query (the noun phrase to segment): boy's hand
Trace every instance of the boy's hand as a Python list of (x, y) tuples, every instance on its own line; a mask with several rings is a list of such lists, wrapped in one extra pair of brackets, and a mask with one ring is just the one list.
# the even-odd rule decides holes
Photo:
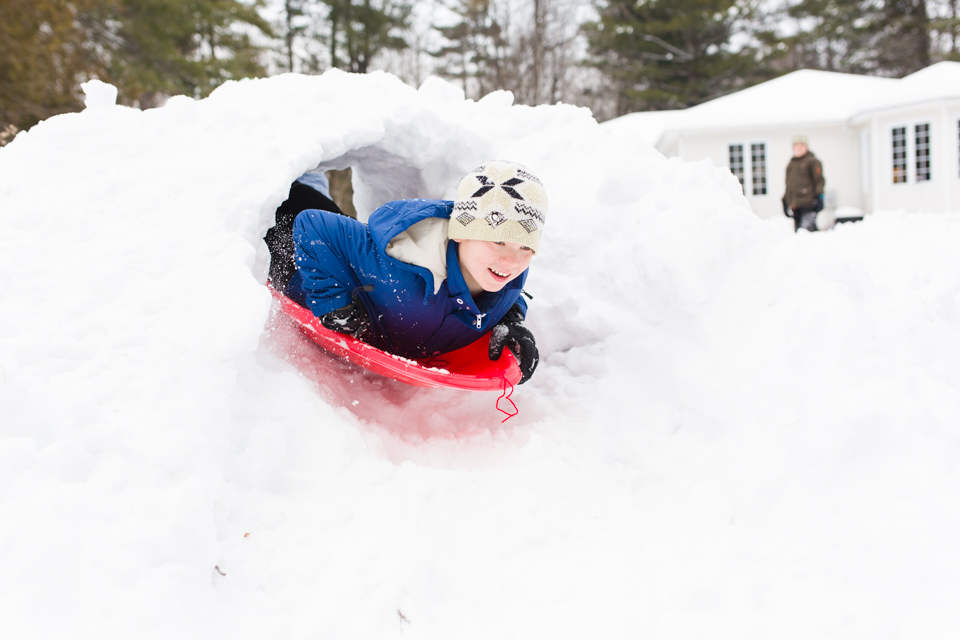
[(369, 319), (364, 305), (355, 298), (352, 302), (346, 306), (328, 313), (319, 318), (321, 323), (327, 329), (354, 337), (359, 337), (369, 325)]
[(494, 361), (500, 359), (504, 347), (509, 347), (517, 359), (522, 376), (519, 384), (525, 383), (532, 375), (538, 364), (539, 358), (533, 334), (523, 325), (523, 315), (518, 306), (514, 306), (507, 313), (492, 329), (489, 346), (489, 358)]
[(823, 210), (824, 206), (824, 196), (825, 195), (821, 194), (815, 197), (814, 202), (813, 210), (818, 213)]

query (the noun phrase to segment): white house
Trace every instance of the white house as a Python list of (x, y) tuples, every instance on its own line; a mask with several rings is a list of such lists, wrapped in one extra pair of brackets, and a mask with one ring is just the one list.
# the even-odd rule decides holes
[(828, 210), (842, 208), (840, 215), (884, 209), (923, 211), (960, 211), (960, 62), (941, 62), (901, 79), (882, 78), (803, 69), (685, 110), (633, 113), (602, 124), (620, 135), (634, 135), (668, 156), (694, 161), (709, 158), (718, 166), (727, 166), (740, 181), (755, 213), (764, 218), (782, 215), (785, 169), (792, 154), (792, 138), (799, 133), (808, 136), (810, 150), (821, 160), (826, 181), (825, 198)]

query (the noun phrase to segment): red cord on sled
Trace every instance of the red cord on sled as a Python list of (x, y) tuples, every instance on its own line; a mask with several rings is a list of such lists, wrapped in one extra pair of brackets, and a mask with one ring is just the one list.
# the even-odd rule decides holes
[[(495, 405), (498, 411), (508, 416), (502, 420), (501, 424), (520, 413), (518, 408), (511, 398), (514, 388), (514, 386), (507, 380), (506, 376), (501, 373), (500, 377), (503, 383), (503, 390), (501, 395), (497, 400)], [(512, 413), (501, 408), (499, 402), (504, 399), (505, 399), (512, 405), (514, 412)], [(509, 385), (509, 393), (507, 388)]]

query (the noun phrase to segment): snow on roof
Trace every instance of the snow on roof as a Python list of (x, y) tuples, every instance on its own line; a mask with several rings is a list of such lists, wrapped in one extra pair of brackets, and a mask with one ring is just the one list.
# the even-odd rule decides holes
[(655, 145), (666, 132), (679, 130), (688, 131), (719, 130), (752, 127), (843, 122), (863, 112), (937, 99), (960, 97), (960, 62), (941, 62), (901, 79), (886, 78), (813, 70), (800, 70), (685, 110), (633, 113), (603, 124), (625, 136), (629, 132)]
[(960, 62), (944, 61), (923, 69), (896, 81), (896, 85), (889, 90), (884, 100), (865, 106), (861, 111), (871, 111), (928, 101), (960, 98)]
[(675, 124), (687, 112), (683, 110), (670, 110), (668, 111), (652, 111), (631, 113), (603, 123), (603, 127), (619, 136), (637, 136), (644, 142), (651, 145), (655, 145), (665, 130), (675, 128)]
[(774, 125), (798, 122), (806, 123), (833, 122), (847, 119), (871, 102), (885, 95), (889, 85), (896, 83), (894, 79), (811, 70), (800, 70), (721, 98), (716, 99), (689, 109), (682, 124), (685, 129), (703, 129)]

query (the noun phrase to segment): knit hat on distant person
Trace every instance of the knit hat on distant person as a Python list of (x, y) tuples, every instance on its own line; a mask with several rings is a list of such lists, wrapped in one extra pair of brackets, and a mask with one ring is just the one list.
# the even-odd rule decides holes
[(449, 225), (448, 237), (454, 240), (473, 240), (515, 242), (537, 250), (548, 207), (546, 192), (540, 180), (519, 164), (503, 161), (489, 161), (471, 171), (459, 184)]
[(798, 135), (793, 138), (792, 144), (794, 145), (798, 144), (802, 144), (809, 147), (807, 136), (803, 135)]

